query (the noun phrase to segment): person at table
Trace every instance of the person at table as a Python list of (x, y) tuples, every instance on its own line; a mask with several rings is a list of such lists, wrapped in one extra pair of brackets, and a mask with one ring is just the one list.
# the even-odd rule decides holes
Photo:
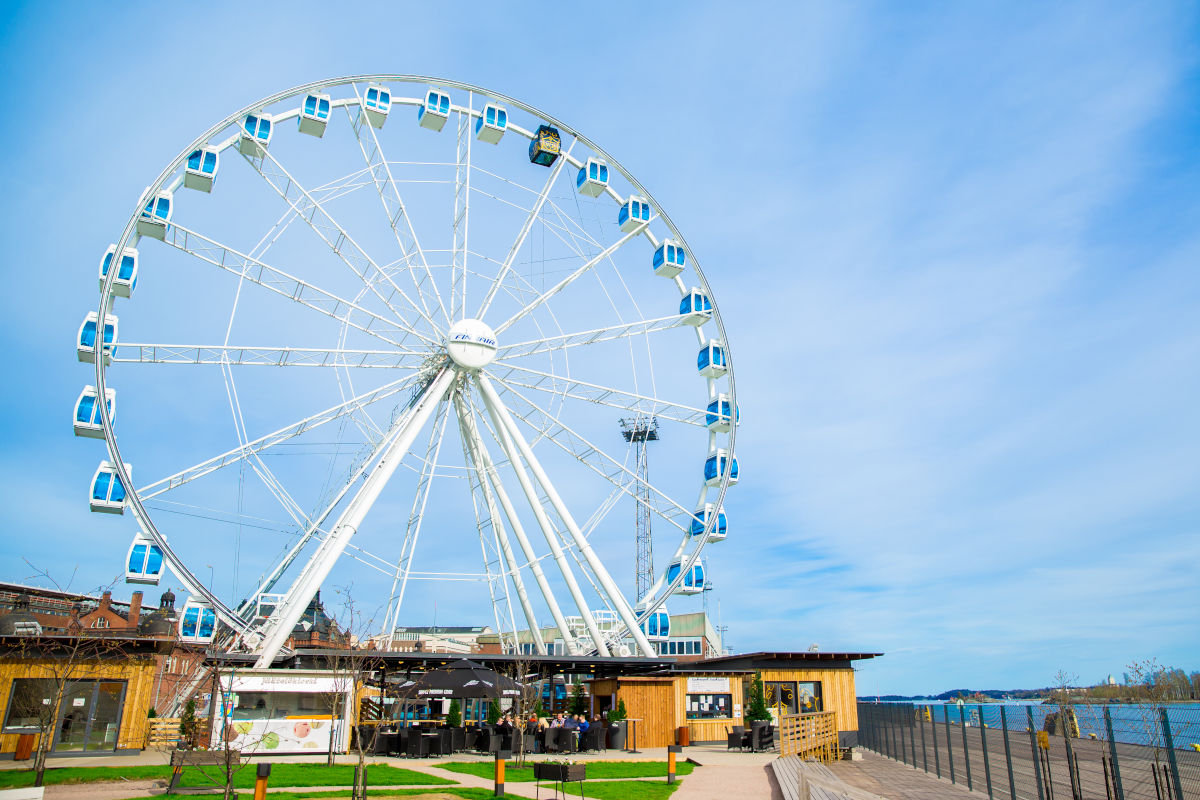
[(563, 715), (560, 711), (560, 713), (556, 714), (553, 720), (550, 725), (551, 728), (558, 728), (563, 727), (564, 723)]
[(576, 726), (581, 736), (587, 732), (591, 726), (584, 715), (576, 715)]

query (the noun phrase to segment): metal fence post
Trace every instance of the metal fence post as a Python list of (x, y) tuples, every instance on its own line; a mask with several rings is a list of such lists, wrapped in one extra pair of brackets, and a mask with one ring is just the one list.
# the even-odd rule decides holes
[(1123, 785), (1121, 780), (1116, 741), (1114, 737), (1113, 729), (1109, 706), (1105, 705), (1104, 710), (1104, 717), (1109, 746), (1111, 765), (1112, 779), (1114, 787), (1115, 796), (1115, 800), (1124, 800)]
[(959, 706), (961, 731), (962, 735), (967, 785), (969, 791), (973, 789), (972, 777), (970, 759), (965, 711), (965, 704)]
[(911, 758), (910, 762), (914, 769), (917, 768), (916, 758), (915, 737), (916, 721), (915, 716), (917, 712), (915, 704), (907, 710), (907, 722), (909, 737), (909, 747)]
[(940, 762), (940, 754), (937, 737), (936, 722), (933, 718), (932, 707), (930, 707), (930, 726), (935, 762), (936, 774), (938, 778), (942, 777)]
[(1174, 785), (1175, 797), (1180, 800), (1184, 797), (1179, 772), (1167, 708), (1160, 709), (1161, 724), (1164, 742), (1167, 750), (1172, 781)]
[(928, 758), (927, 745), (925, 735), (925, 708), (923, 707), (917, 711), (920, 730), (922, 749), (922, 758), (923, 768), (928, 774)]
[(1031, 706), (1026, 706), (1026, 711), (1031, 750), (1031, 754), (1033, 758), (1033, 766), (1037, 790), (1038, 800), (1044, 800), (1045, 796), (1043, 790), (1041, 770), (1041, 761), (1039, 756), (1037, 739)]
[(896, 716), (898, 723), (898, 735), (900, 740), (901, 752), (901, 759), (903, 763), (908, 763), (908, 744), (905, 740), (905, 725), (906, 721), (904, 708), (898, 705), (896, 709), (897, 713)]
[(948, 751), (949, 772), (952, 783), (956, 783), (953, 754), (953, 736), (950, 727), (950, 722), (948, 706), (943, 706), (946, 730), (945, 728)]
[(1011, 800), (1017, 800), (1016, 788), (1015, 785), (1009, 735), (1007, 723), (1006, 707), (1001, 705), (1000, 710), (1004, 743), (1007, 771)]
[(989, 757), (986, 738), (986, 725), (984, 721), (984, 713), (983, 706), (979, 706), (980, 724), (980, 737), (983, 755), (983, 761), (985, 772), (985, 781), (989, 798), (993, 798), (993, 787), (991, 778)]

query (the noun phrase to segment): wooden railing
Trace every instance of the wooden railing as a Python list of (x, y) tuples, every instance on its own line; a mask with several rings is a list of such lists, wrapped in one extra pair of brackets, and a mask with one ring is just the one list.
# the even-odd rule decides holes
[(779, 718), (780, 727), (780, 756), (796, 755), (803, 759), (815, 759), (827, 764), (836, 760), (838, 753), (838, 734), (834, 711), (784, 715)]
[(170, 748), (176, 746), (181, 740), (179, 718), (153, 718), (148, 721), (145, 748)]

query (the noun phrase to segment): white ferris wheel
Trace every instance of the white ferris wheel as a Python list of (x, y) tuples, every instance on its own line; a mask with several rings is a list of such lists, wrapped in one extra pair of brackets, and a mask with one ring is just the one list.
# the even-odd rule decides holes
[[(404, 604), (418, 583), (481, 603), (509, 650), (525, 630), (525, 647), (537, 653), (654, 655), (653, 641), (667, 636), (666, 600), (704, 590), (705, 548), (727, 536), (723, 499), (739, 473), (733, 449), (738, 414), (728, 342), (710, 286), (681, 233), (635, 178), (580, 132), (523, 102), (472, 85), (441, 79), (388, 75), (322, 80), (268, 97), (220, 121), (187, 146), (147, 189), (100, 263), (100, 301), (78, 330), (77, 357), (96, 366), (74, 409), (75, 434), (105, 440), (108, 450), (89, 487), (91, 510), (133, 517), (124, 570), (130, 583), (157, 584), (168, 570), (188, 595), (179, 617), (181, 639), (209, 643), (223, 624), (268, 667), (324, 582), (354, 584), (358, 607), (378, 606), (377, 625), (385, 633), (410, 617)], [(632, 565), (631, 511), (649, 509), (660, 559), (650, 591), (631, 602), (619, 586)], [(617, 420), (656, 421), (655, 471), (644, 480)]]

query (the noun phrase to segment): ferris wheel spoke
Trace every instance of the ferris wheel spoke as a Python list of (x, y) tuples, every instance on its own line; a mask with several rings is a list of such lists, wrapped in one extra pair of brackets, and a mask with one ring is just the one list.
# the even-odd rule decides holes
[(415, 373), (373, 390), (366, 392), (302, 420), (274, 431), (215, 457), (185, 469), (139, 489), (137, 493), (143, 500), (148, 500), (204, 476), (287, 441), (379, 401), (399, 394), (415, 380)]
[[(426, 299), (426, 292), (430, 290), (448, 327), (451, 321), (422, 247), (392, 172), (391, 165), (384, 154), (375, 129), (368, 121), (361, 105), (362, 100), (356, 85), (354, 89), (360, 100), (359, 112), (356, 116), (351, 105), (345, 107), (351, 121), (351, 125), (371, 178), (380, 199), (390, 227), (404, 257), (412, 280), (426, 317), (431, 315)], [(423, 273), (419, 281), (411, 264), (414, 254), (421, 266)]]
[[(670, 524), (682, 531), (688, 530), (693, 513), (613, 458), (547, 410), (533, 401), (508, 382), (497, 378), (497, 382), (529, 409), (526, 413), (510, 409), (512, 413), (540, 437), (571, 455), (583, 464)], [(635, 490), (640, 486), (658, 499), (645, 499)]]
[(428, 353), (409, 349), (376, 350), (334, 349), (176, 344), (119, 343), (112, 345), (112, 363), (142, 363), (246, 366), (265, 366), (416, 369)]
[(534, 390), (557, 396), (611, 407), (628, 413), (654, 417), (706, 428), (706, 411), (661, 399), (554, 374), (506, 361), (489, 369), (489, 374), (507, 386)]
[(373, 469), (366, 473), (362, 485), (343, 511), (331, 533), (322, 543), (306, 566), (296, 578), (284, 599), (264, 624), (257, 668), (269, 667), (293, 630), (294, 626), (348, 544), (404, 457), (421, 428), (425, 425), (450, 386), (455, 373), (447, 367), (442, 367), (429, 381), (420, 394), (414, 397), (406, 413), (400, 416), (385, 439), (386, 445)]
[[(600, 583), (607, 597), (643, 654), (651, 658), (656, 653), (647, 638), (637, 625), (636, 616), (585, 538), (504, 404), (486, 375), (480, 374), (477, 381), (486, 405), (496, 426), (524, 460), (548, 497), (553, 508), (566, 527), (575, 545), (585, 560), (591, 572)], [(601, 655), (608, 655), (608, 649), (590, 613), (584, 606), (581, 610), (596, 648)], [(516, 466), (515, 453), (510, 451), (510, 460)], [(548, 541), (553, 541), (553, 537), (548, 536)], [(531, 495), (531, 504), (535, 504)]]
[(456, 142), (455, 174), (454, 183), (455, 188), (452, 224), (451, 293), (451, 319), (459, 320), (466, 310), (470, 203), (471, 188), (472, 118), (474, 95), (468, 91), (468, 105), (466, 109), (459, 109)]
[[(553, 166), (540, 193), (532, 206), (495, 279), (484, 298), (475, 316), (476, 319), (483, 319), (493, 300), (498, 289), (506, 278), (529, 233), (537, 219), (552, 189), (568, 160), (564, 156)], [(571, 143), (566, 152), (568, 156), (578, 140)]]
[[(474, 411), (468, 409), (461, 392), (457, 392), (454, 399), (466, 459), (472, 468), (470, 474), (473, 490), (483, 495), (488, 517), (507, 570), (506, 574), (517, 594), (519, 603), (539, 654), (545, 654), (546, 650), (537, 620), (500, 514), (496, 496), (491, 487), (492, 474), (475, 421)], [(510, 599), (507, 603), (513, 630), (513, 648), (520, 648)], [(481, 528), (480, 535), (485, 536)]]
[[(539, 498), (528, 473), (522, 464), (520, 446), (516, 437), (520, 435), (506, 424), (496, 400), (487, 391), (486, 377), (481, 376), (478, 384), (481, 388), (485, 406), (492, 421), (494, 431), (499, 435), (500, 443), (538, 525), (542, 532), (571, 596), (592, 639), (600, 647), (600, 655), (607, 656), (608, 652), (601, 639), (600, 632), (568, 560), (558, 540), (557, 534)], [(565, 641), (573, 655), (578, 648), (573, 636), (568, 635)]]
[(175, 223), (169, 229), (165, 242), (175, 248), (277, 294), (391, 344), (400, 346), (408, 331), (394, 321), (378, 315), (352, 302), (271, 266), (252, 256), (240, 252), (210, 238)]
[(637, 228), (627, 233), (611, 245), (593, 257), (572, 273), (550, 289), (546, 291), (529, 303), (497, 328), (494, 331), (499, 334), (567, 287), (598, 264), (611, 256), (625, 244), (644, 231), (649, 222), (648, 221)]
[(399, 558), (394, 565), (395, 569), (384, 622), (384, 633), (390, 636), (398, 620), (411, 570), (411, 561), (418, 541), (434, 475), (438, 461), (448, 419), (448, 403), (442, 402), (438, 409), (438, 417), (432, 428), (410, 514), (406, 527)]
[(579, 346), (633, 337), (653, 332), (672, 329), (680, 326), (684, 318), (678, 315), (673, 315), (655, 319), (624, 323), (592, 330), (554, 336), (502, 346), (498, 348), (496, 357), (498, 361), (556, 351)]
[[(245, 158), (254, 168), (293, 210), (360, 279), (373, 294), (402, 321), (411, 322), (409, 315), (394, 305), (394, 298), (399, 296), (409, 308), (423, 319), (435, 333), (440, 330), (423, 308), (411, 300), (386, 271), (379, 266), (355, 241), (349, 234), (328, 212), (280, 163), (268, 150), (262, 159)], [(386, 297), (377, 286), (377, 280), (382, 280), (392, 291)], [(433, 340), (412, 330), (412, 334), (428, 341)], [(274, 167), (268, 171), (268, 162)]]

